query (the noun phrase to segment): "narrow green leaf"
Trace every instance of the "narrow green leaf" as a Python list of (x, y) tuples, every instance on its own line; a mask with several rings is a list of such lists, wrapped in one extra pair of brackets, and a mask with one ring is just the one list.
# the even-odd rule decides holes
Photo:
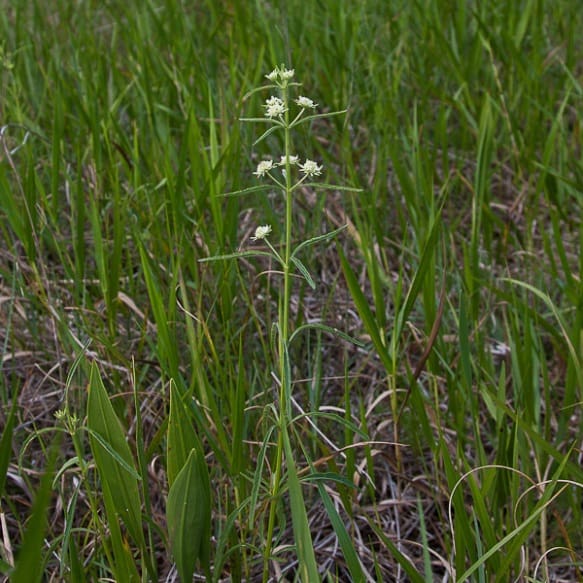
[[(43, 554), (45, 533), (47, 526), (48, 507), (51, 501), (51, 487), (53, 479), (53, 473), (58, 453), (58, 443), (56, 439), (50, 449), (48, 462), (33, 503), (31, 514), (22, 540), (22, 544), (15, 562), (15, 569), (10, 578), (11, 583), (34, 583), (41, 580), (43, 576)], [(60, 434), (57, 434), (57, 439), (60, 439)]]
[(363, 189), (359, 188), (351, 187), (327, 183), (319, 182), (315, 183), (309, 182), (302, 182), (302, 187), (307, 187), (315, 189), (326, 190), (342, 191), (358, 193), (363, 192)]
[(347, 112), (349, 110), (341, 110), (339, 111), (331, 112), (329, 113), (315, 114), (304, 117), (302, 117), (298, 120), (290, 125), (290, 129), (294, 127), (298, 126), (302, 124), (316, 119), (325, 118), (341, 115)]
[(333, 238), (338, 234), (346, 229), (348, 225), (343, 226), (330, 232), (314, 237), (303, 242), (298, 245), (293, 251), (291, 256), (292, 258), (302, 249), (316, 244), (322, 242), (329, 240)]
[(14, 425), (16, 417), (16, 411), (18, 404), (18, 399), (14, 397), (10, 411), (6, 420), (0, 441), (0, 499), (4, 492), (5, 481), (9, 463), (12, 455), (12, 438)]
[[(139, 475), (135, 469), (135, 464), (122, 427), (110, 402), (95, 362), (91, 369), (87, 407), (87, 423), (90, 430), (90, 442), (92, 451), (99, 474), (104, 487), (108, 487), (114, 494), (113, 501), (116, 511), (123, 521), (135, 542), (143, 548), (145, 542), (142, 527), (140, 498), (138, 484)], [(133, 469), (131, 473), (127, 468)]]
[(338, 245), (338, 250), (342, 268), (350, 293), (359, 314), (363, 322), (365, 329), (370, 336), (374, 346), (381, 360), (387, 371), (391, 371), (393, 367), (384, 339), (381, 335), (377, 324), (368, 302), (353, 271), (344, 254), (342, 248)]
[(301, 325), (290, 335), (289, 344), (291, 344), (294, 338), (300, 333), (308, 329), (316, 329), (339, 337), (361, 348), (365, 347), (364, 343), (340, 330), (336, 328), (318, 322), (312, 323)]
[(411, 581), (413, 583), (427, 583), (423, 577), (416, 569), (407, 557), (402, 553), (399, 550), (395, 544), (383, 531), (376, 523), (369, 519), (368, 524), (380, 540), (388, 549), (395, 559), (403, 569)]
[(210, 537), (211, 529), (211, 504), (210, 485), (207, 467), (202, 453), (192, 448), (184, 466), (179, 473), (169, 491), (166, 512), (171, 549), (180, 578), (184, 582), (191, 581), (198, 560), (204, 569), (209, 574)]
[(178, 364), (176, 351), (172, 348), (176, 345), (172, 340), (171, 329), (169, 325), (167, 309), (164, 303), (161, 287), (154, 274), (150, 259), (143, 244), (139, 241), (139, 250), (144, 277), (153, 313), (157, 328), (157, 343), (158, 351), (161, 361), (169, 370), (169, 376), (178, 378)]
[(314, 281), (309, 272), (303, 263), (296, 257), (292, 256), (290, 259), (294, 264), (307, 282), (311, 289), (315, 290), (316, 286)]
[(278, 129), (282, 127), (282, 126), (278, 124), (278, 125), (272, 127), (267, 130), (256, 140), (255, 140), (253, 144), (254, 146), (258, 144)]
[(299, 564), (299, 572), (300, 580), (306, 582), (316, 582), (320, 580), (307, 516), (305, 504), (300, 482), (297, 474), (286, 424), (282, 427), (283, 435), (284, 449), (287, 468), (287, 482), (289, 490), (293, 530)]
[(445, 198), (434, 219), (422, 252), (418, 267), (406, 295), (405, 300), (395, 322), (395, 328), (392, 335), (393, 342), (396, 342), (400, 336), (403, 327), (413, 307), (421, 288), (426, 275), (429, 271), (430, 263), (436, 251), (438, 238), (441, 226), (440, 219)]
[(256, 192), (260, 192), (269, 190), (273, 188), (271, 184), (261, 184), (263, 185), (258, 185), (251, 187), (246, 188), (239, 190), (220, 194), (219, 196), (224, 197), (236, 197), (254, 193)]
[(363, 569), (349, 534), (337, 511), (331, 498), (322, 483), (317, 483), (318, 490), (339, 542), (347, 565), (351, 575), (351, 580), (357, 583), (364, 582), (366, 579)]
[(66, 548), (69, 560), (68, 563), (63, 561), (60, 575), (64, 581), (64, 572), (67, 566), (70, 570), (70, 581), (77, 583), (85, 583), (86, 579), (82, 560), (77, 549), (77, 546), (73, 537), (70, 537), (67, 543), (67, 546), (63, 545), (63, 548)]
[(249, 496), (250, 504), (248, 527), (252, 530), (255, 526), (255, 514), (259, 506), (258, 501), (260, 492), (260, 488), (262, 484), (262, 479), (267, 451), (270, 445), (270, 441), (276, 426), (273, 426), (267, 431), (255, 462), (255, 469), (252, 482), (252, 488), (250, 498)]
[(335, 482), (339, 484), (343, 485), (351, 489), (355, 489), (355, 485), (349, 478), (345, 477), (333, 472), (314, 472), (301, 479), (301, 482), (312, 482), (316, 483), (323, 482)]
[(216, 261), (220, 261), (233, 259), (245, 257), (260, 256), (272, 257), (271, 253), (263, 251), (246, 251), (244, 252), (239, 252), (230, 254), (214, 256), (198, 259), (198, 263), (206, 263)]

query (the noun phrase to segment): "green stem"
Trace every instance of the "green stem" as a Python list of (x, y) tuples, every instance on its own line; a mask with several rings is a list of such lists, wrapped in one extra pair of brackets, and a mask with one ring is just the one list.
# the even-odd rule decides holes
[(282, 98), (286, 107), (284, 128), (285, 179), (285, 231), (283, 265), (283, 292), (279, 312), (279, 334), (278, 353), (280, 373), (279, 410), (279, 429), (274, 473), (273, 478), (268, 526), (263, 569), (263, 583), (266, 583), (269, 577), (269, 561), (271, 552), (276, 513), (277, 501), (279, 494), (283, 460), (283, 433), (288, 422), (289, 411), (288, 402), (289, 395), (287, 389), (291, 384), (291, 379), (287, 378), (289, 374), (284, 355), (287, 348), (289, 336), (289, 315), (291, 292), (292, 217), (293, 202), (292, 197), (293, 187), (292, 183), (290, 157), (291, 153), (291, 142), (288, 103), (288, 91), (286, 86), (282, 91)]

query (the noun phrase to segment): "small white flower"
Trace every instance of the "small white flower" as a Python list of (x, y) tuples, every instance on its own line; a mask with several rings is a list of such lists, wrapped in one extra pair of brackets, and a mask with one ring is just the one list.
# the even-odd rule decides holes
[[(297, 156), (291, 155), (287, 157), (288, 160), (290, 165), (294, 165), (298, 163), (299, 161), (299, 156)], [(280, 159), (279, 166), (286, 166), (286, 156), (281, 156)]]
[(280, 98), (273, 96), (266, 100), (265, 106), (266, 110), (265, 117), (271, 118), (279, 116), (284, 114), (286, 110), (284, 103)]
[(271, 233), (272, 229), (271, 225), (263, 225), (257, 227), (253, 236), (251, 236), (251, 240), (255, 241), (258, 240), (264, 239)]
[(318, 166), (316, 162), (308, 159), (304, 163), (300, 165), (300, 170), (307, 176), (318, 176), (321, 174), (322, 166)]
[(305, 109), (314, 109), (316, 108), (318, 104), (314, 103), (315, 102), (311, 99), (307, 97), (303, 96), (299, 96), (295, 101), (297, 105)]
[(289, 70), (284, 68), (282, 68), (279, 72), (280, 79), (284, 81), (293, 78), (295, 71), (294, 69)]
[(268, 79), (273, 82), (276, 81), (276, 80), (278, 76), (278, 69), (276, 68), (270, 73), (264, 76)]
[(269, 171), (273, 169), (274, 163), (273, 165), (273, 160), (263, 160), (258, 164), (257, 169), (253, 174), (259, 177), (262, 177), (266, 175)]

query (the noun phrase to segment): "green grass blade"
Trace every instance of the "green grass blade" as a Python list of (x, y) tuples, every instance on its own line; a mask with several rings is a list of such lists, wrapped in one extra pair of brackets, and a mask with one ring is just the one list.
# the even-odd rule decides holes
[(370, 336), (374, 346), (381, 360), (387, 371), (391, 371), (393, 367), (391, 360), (387, 351), (385, 340), (381, 335), (377, 324), (368, 302), (349, 263), (342, 249), (338, 245), (338, 251), (343, 272), (352, 298), (360, 316), (362, 318), (365, 329)]
[(344, 524), (323, 484), (318, 481), (317, 487), (337, 537), (343, 553), (346, 562), (351, 575), (351, 580), (357, 583), (363, 583), (366, 579), (363, 569), (351, 539)]
[(291, 510), (294, 538), (299, 564), (299, 570), (300, 580), (308, 582), (316, 582), (320, 581), (306, 510), (305, 503), (293, 456), (293, 452), (291, 446), (287, 430), (287, 426), (282, 426), (284, 448), (287, 470), (287, 484), (289, 489)]
[(16, 419), (16, 414), (18, 403), (18, 399), (14, 398), (14, 399), (4, 426), (0, 440), (0, 498), (3, 496), (7, 471), (12, 454), (12, 441), (14, 426)]
[(34, 583), (42, 580), (44, 559), (43, 561), (44, 539), (48, 523), (48, 516), (47, 511), (51, 502), (51, 495), (54, 469), (58, 453), (58, 441), (54, 441), (50, 449), (49, 458), (46, 469), (41, 479), (40, 485), (34, 500), (31, 512), (23, 538), (21, 547), (15, 561), (15, 569), (10, 578), (11, 583)]

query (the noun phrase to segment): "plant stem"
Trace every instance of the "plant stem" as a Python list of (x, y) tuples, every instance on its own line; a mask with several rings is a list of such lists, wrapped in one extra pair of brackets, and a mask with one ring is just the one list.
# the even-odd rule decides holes
[(284, 151), (286, 163), (285, 168), (285, 232), (283, 266), (283, 294), (279, 308), (279, 331), (278, 354), (280, 374), (279, 409), (279, 415), (278, 419), (279, 427), (276, 455), (275, 469), (273, 477), (269, 517), (263, 569), (263, 583), (266, 583), (269, 577), (269, 560), (271, 553), (276, 512), (283, 462), (283, 433), (288, 422), (289, 410), (288, 403), (289, 395), (287, 389), (291, 384), (291, 379), (287, 378), (289, 374), (285, 356), (289, 337), (289, 310), (291, 294), (291, 278), (292, 228), (292, 195), (293, 187), (292, 183), (290, 158), (291, 152), (291, 142), (288, 103), (288, 90), (285, 86), (282, 90), (282, 98), (285, 104)]

